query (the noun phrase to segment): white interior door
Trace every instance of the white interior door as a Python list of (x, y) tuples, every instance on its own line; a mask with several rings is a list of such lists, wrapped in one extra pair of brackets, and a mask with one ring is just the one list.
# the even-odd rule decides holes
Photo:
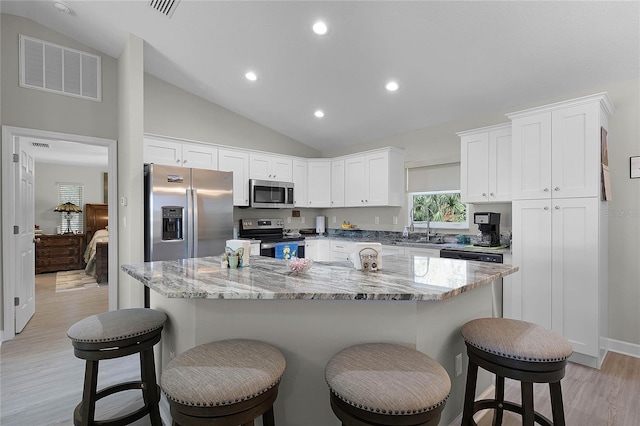
[(16, 223), (18, 233), (14, 235), (16, 239), (16, 247), (15, 266), (16, 276), (14, 293), (17, 300), (15, 312), (15, 333), (21, 332), (27, 323), (35, 313), (35, 261), (34, 226), (34, 158), (25, 150), (26, 144), (20, 144), (20, 137), (14, 137), (15, 151), (19, 153), (18, 161), (15, 165), (16, 199), (14, 206)]

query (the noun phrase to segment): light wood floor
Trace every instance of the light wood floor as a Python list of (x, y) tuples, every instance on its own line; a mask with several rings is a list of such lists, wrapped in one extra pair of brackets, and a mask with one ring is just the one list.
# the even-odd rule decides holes
[[(60, 293), (55, 293), (55, 274), (41, 274), (36, 276), (36, 313), (23, 332), (0, 347), (0, 426), (53, 426), (72, 425), (72, 412), (81, 397), (84, 369), (84, 362), (73, 355), (72, 345), (66, 334), (67, 329), (77, 321), (93, 314), (106, 311), (108, 304), (108, 287), (104, 287)], [(601, 371), (574, 364), (568, 364), (567, 374), (562, 382), (567, 426), (640, 426), (640, 359), (609, 352)], [(100, 362), (99, 387), (125, 381), (139, 379), (139, 359), (135, 355), (115, 360)], [(128, 412), (142, 405), (138, 392), (129, 391), (100, 400), (97, 409), (97, 418), (105, 418)], [(537, 410), (550, 417), (550, 405), (547, 386), (535, 385), (535, 404)], [(518, 383), (507, 380), (506, 397), (513, 401), (520, 402)], [(506, 412), (504, 426), (516, 426), (520, 424), (520, 418)], [(479, 421), (479, 426), (490, 426), (492, 417), (489, 413)], [(148, 426), (149, 422), (146, 417), (133, 425)]]
[[(2, 344), (0, 348), (0, 426), (65, 426), (72, 425), (73, 409), (81, 401), (85, 362), (74, 356), (71, 342), (66, 333), (69, 327), (85, 317), (108, 310), (108, 285), (102, 285), (97, 288), (55, 293), (55, 273), (36, 275), (36, 313), (22, 332), (13, 339)], [(124, 358), (100, 361), (98, 384), (100, 388), (119, 382), (139, 379), (139, 359), (135, 354)], [(127, 391), (119, 395), (113, 395), (98, 402), (96, 419), (110, 418), (130, 411), (142, 405), (140, 391)], [(139, 426), (151, 424), (146, 418), (134, 424)]]

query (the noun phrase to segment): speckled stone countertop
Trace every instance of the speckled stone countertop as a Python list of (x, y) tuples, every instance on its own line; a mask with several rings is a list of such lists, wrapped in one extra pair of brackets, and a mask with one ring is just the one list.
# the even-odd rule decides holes
[(404, 255), (384, 256), (383, 270), (375, 272), (365, 272), (354, 269), (349, 261), (329, 262), (314, 262), (313, 267), (305, 273), (297, 274), (291, 271), (285, 261), (261, 256), (251, 256), (249, 267), (234, 269), (221, 268), (221, 256), (169, 261), (161, 261), (122, 266), (122, 270), (151, 289), (168, 298), (213, 299), (313, 299), (336, 300), (444, 300), (515, 272), (519, 269), (510, 265)]

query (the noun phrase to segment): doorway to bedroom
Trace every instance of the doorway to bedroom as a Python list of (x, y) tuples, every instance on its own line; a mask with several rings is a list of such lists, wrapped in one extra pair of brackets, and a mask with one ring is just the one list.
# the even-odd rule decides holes
[[(3, 148), (2, 153), (3, 175), (3, 271), (3, 340), (10, 339), (27, 327), (30, 317), (28, 313), (26, 321), (17, 319), (19, 308), (8, 302), (24, 294), (43, 297), (50, 293), (36, 291), (36, 285), (55, 283), (54, 291), (71, 295), (79, 291), (86, 292), (104, 287), (108, 295), (108, 302), (99, 311), (115, 309), (117, 298), (117, 227), (112, 228), (110, 245), (108, 224), (109, 218), (117, 225), (117, 184), (116, 167), (117, 155), (116, 140), (111, 140), (4, 126), (2, 130)], [(22, 233), (31, 234), (33, 241), (25, 250), (33, 252), (27, 256), (20, 256), (10, 249), (17, 246), (16, 228)], [(22, 179), (29, 168), (32, 189), (23, 191)], [(23, 212), (32, 212), (29, 219)], [(33, 312), (36, 304), (32, 299)], [(30, 258), (32, 263), (22, 260)]]

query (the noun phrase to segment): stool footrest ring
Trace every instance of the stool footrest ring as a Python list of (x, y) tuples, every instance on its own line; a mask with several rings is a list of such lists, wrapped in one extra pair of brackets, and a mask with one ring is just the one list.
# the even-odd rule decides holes
[[(120, 417), (102, 421), (96, 420), (92, 423), (96, 426), (124, 426), (129, 424), (142, 418), (146, 415), (150, 413), (151, 406), (147, 402), (144, 406), (135, 411)], [(144, 383), (141, 381), (131, 381), (107, 387), (96, 392), (95, 400), (97, 401), (103, 398), (116, 393), (128, 390), (144, 390)], [(81, 408), (83, 404), (83, 400), (75, 407), (74, 414), (74, 425), (81, 425)], [(156, 385), (157, 395), (157, 399), (159, 402), (161, 391), (160, 386)]]
[[(485, 399), (481, 400), (474, 401), (473, 412), (474, 414), (479, 411), (489, 409), (501, 409), (519, 414), (523, 414), (523, 409), (522, 405), (514, 403), (507, 401), (500, 401), (493, 399)], [(553, 424), (548, 418), (537, 412), (534, 412), (534, 418), (536, 423), (543, 426), (553, 426)]]

